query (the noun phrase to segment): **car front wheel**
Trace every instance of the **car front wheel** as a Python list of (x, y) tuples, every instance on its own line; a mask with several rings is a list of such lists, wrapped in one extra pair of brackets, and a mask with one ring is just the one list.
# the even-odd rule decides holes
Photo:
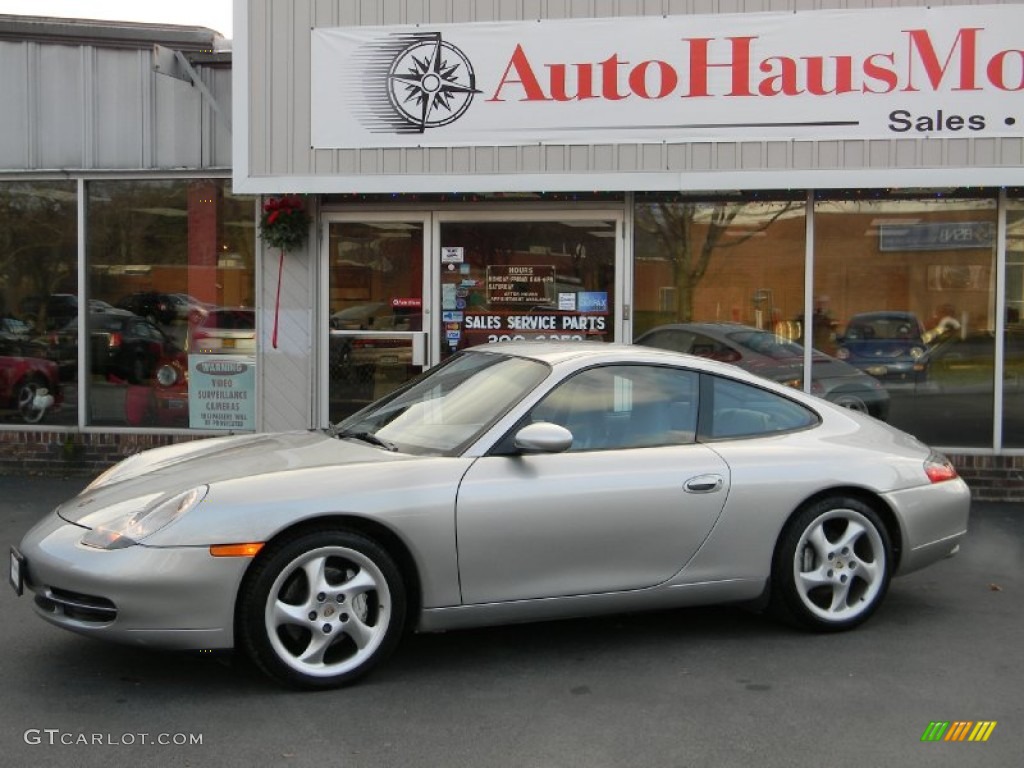
[(877, 513), (867, 504), (855, 498), (839, 497), (822, 500), (809, 506), (796, 515), (780, 537), (773, 566), (772, 602), (777, 614), (800, 627), (822, 631), (838, 631), (852, 628), (864, 622), (876, 609), (886, 594), (891, 577), (892, 549), (886, 528)]
[(48, 393), (46, 382), (38, 377), (30, 377), (21, 381), (16, 388), (17, 407), (22, 419), (25, 423), (34, 424), (42, 422), (47, 414), (48, 406), (40, 403), (38, 399), (38, 395)]
[(253, 564), (242, 586), (239, 601), (238, 628), (240, 646), (260, 669), (283, 684), (306, 688), (329, 688), (348, 684), (363, 676), (393, 650), (402, 632), (406, 607), (405, 591), (398, 568), (388, 553), (371, 539), (346, 530), (325, 529), (305, 533), (268, 546)]

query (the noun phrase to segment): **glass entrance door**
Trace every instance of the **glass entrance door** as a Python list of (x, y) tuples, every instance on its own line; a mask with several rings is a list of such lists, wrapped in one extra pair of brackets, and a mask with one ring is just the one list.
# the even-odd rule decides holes
[(441, 361), (459, 349), (480, 344), (524, 340), (616, 340), (625, 310), (618, 297), (624, 295), (620, 251), (622, 220), (620, 211), (564, 211), (484, 213), (456, 218), (457, 214), (442, 215), (438, 227), (439, 294), (435, 299), (440, 326), (435, 335), (435, 356)]
[(324, 238), (327, 273), (322, 297), (327, 307), (327, 387), (327, 418), (332, 424), (390, 392), (428, 366), (424, 300), (426, 239), (429, 233), (427, 215), (359, 214), (358, 216), (326, 215)]

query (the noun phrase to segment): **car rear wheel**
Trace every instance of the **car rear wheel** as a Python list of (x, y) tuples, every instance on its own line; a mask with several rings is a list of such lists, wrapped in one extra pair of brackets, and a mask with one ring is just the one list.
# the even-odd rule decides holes
[(394, 649), (403, 629), (406, 606), (405, 590), (398, 568), (387, 552), (372, 540), (352, 531), (324, 529), (305, 533), (269, 546), (252, 566), (244, 582), (239, 599), (238, 629), (240, 646), (260, 669), (281, 683), (304, 688), (329, 688), (349, 684), (368, 672)]
[(862, 396), (855, 392), (850, 391), (839, 392), (828, 398), (830, 400), (837, 405), (865, 414), (870, 414), (870, 409)]
[(37, 402), (37, 396), (41, 390), (48, 390), (45, 380), (35, 377), (30, 377), (20, 381), (16, 388), (17, 407), (23, 421), (30, 424), (40, 423), (45, 418), (48, 408), (40, 406)]
[(855, 498), (833, 497), (816, 502), (799, 512), (785, 529), (779, 541), (773, 566), (772, 600), (776, 613), (788, 621), (804, 628), (822, 631), (837, 631), (853, 628), (869, 618), (886, 594), (891, 576), (892, 549), (886, 528), (877, 513), (867, 504)]

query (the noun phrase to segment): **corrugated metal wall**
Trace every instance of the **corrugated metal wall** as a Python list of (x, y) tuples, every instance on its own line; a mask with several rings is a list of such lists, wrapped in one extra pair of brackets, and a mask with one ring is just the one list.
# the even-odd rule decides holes
[[(152, 50), (2, 40), (0, 46), (0, 171), (93, 170), (113, 171), (122, 170), (231, 168), (231, 142), (229, 123), (219, 118), (193, 84), (154, 72)], [(230, 68), (200, 67), (196, 68), (226, 116), (230, 116), (232, 79)]]
[(569, 174), (648, 173), (675, 174), (773, 170), (777, 171), (868, 170), (985, 167), (1024, 167), (1024, 141), (1012, 138), (974, 138), (831, 141), (768, 141), (701, 143), (686, 145), (637, 144), (574, 146), (525, 146), (352, 150), (314, 150), (310, 148), (309, 68), (311, 27), (516, 20), (678, 14), (692, 14), (990, 4), (960, 0), (628, 0), (310, 0), (243, 0), (235, 6), (247, 11), (245, 44), (248, 48), (249, 108), (247, 170), (249, 177), (299, 177), (317, 179), (344, 176), (410, 175)]

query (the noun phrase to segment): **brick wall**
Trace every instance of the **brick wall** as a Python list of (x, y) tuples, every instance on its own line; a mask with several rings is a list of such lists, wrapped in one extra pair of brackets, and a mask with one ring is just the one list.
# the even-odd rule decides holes
[[(143, 450), (197, 438), (185, 435), (169, 435), (15, 431), (0, 430), (0, 473), (24, 472), (58, 475), (78, 474), (85, 476), (95, 475), (123, 458)], [(972, 490), (976, 500), (1024, 502), (1024, 456), (948, 455)]]
[(958, 471), (971, 488), (974, 499), (981, 501), (1008, 501), (1019, 502), (1024, 501), (1024, 456), (959, 455), (947, 454)]
[(178, 442), (196, 439), (189, 436), (171, 435), (97, 433), (12, 431), (0, 430), (0, 472), (9, 473), (26, 472), (36, 474), (93, 476), (126, 457), (137, 452)]

